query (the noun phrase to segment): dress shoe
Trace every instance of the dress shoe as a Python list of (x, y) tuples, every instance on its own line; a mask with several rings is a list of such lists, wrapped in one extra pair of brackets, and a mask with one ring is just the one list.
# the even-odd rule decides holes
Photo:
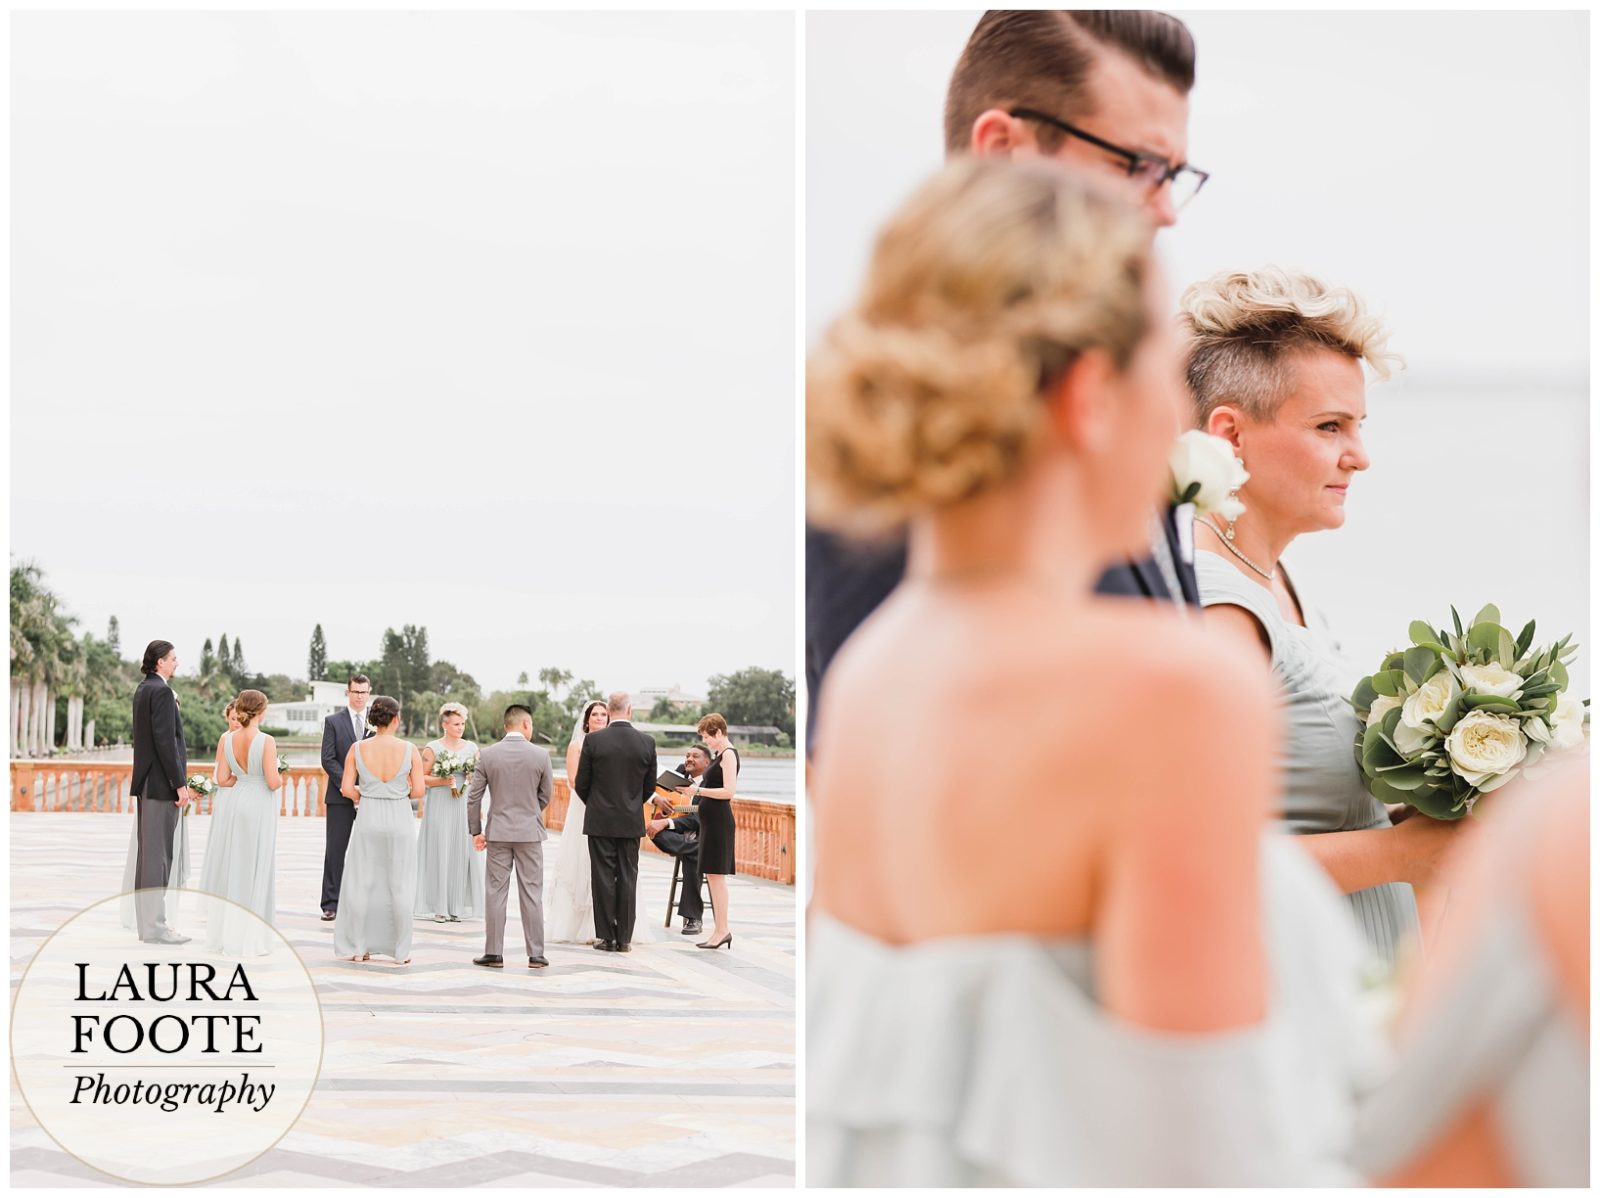
[(616, 951), (616, 942), (609, 940), (598, 940), (593, 943), (592, 947), (599, 951), (611, 952)]
[(180, 935), (170, 930), (165, 930), (151, 937), (141, 937), (142, 943), (176, 945), (190, 942), (190, 937)]
[(323, 911), (321, 915), (321, 921), (333, 921), (336, 917), (336, 912), (332, 911)]
[(681, 935), (692, 935), (701, 933), (703, 929), (701, 921), (694, 919), (684, 919), (681, 931)]
[(732, 936), (731, 931), (720, 940), (715, 942), (700, 942), (695, 946), (699, 948), (715, 950), (727, 946), (731, 952)]
[(474, 958), (472, 963), (479, 966), (491, 968), (503, 968), (504, 963), (502, 955), (487, 954), (486, 955)]
[(539, 969), (548, 967), (549, 963), (545, 957), (541, 956), (537, 956), (528, 958), (528, 965), (530, 969)]
[(612, 951), (625, 953), (631, 951), (631, 944), (627, 943), (613, 942)]

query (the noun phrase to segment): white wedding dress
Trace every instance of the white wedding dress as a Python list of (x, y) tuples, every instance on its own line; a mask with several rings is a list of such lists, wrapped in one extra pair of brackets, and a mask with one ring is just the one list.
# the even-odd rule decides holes
[(956, 937), (901, 947), (886, 944), (822, 913), (812, 916), (807, 949), (807, 1182), (817, 1186), (1171, 1186), (1352, 1185), (1361, 1181), (1350, 1160), (1358, 1098), (1380, 1081), (1389, 1061), (1373, 1003), (1360, 987), (1364, 948), (1331, 882), (1289, 837), (1268, 834), (1263, 847), (1263, 915), (1271, 981), (1270, 1013), (1260, 1026), (1209, 1034), (1162, 1033), (1121, 1023), (1102, 1010), (1094, 995), (1094, 949), (1086, 938), (1047, 940), (1015, 933)]

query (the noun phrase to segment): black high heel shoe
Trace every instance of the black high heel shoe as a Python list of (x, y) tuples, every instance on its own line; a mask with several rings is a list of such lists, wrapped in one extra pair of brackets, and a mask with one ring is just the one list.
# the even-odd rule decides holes
[(702, 949), (716, 950), (725, 946), (731, 950), (732, 934), (730, 930), (721, 941), (713, 942), (700, 942), (695, 946)]

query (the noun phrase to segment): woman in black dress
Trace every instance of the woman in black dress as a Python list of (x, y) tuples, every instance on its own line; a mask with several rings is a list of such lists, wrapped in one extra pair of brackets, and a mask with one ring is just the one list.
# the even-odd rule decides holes
[(739, 766), (738, 750), (732, 748), (727, 735), (727, 722), (720, 714), (712, 713), (703, 717), (696, 726), (712, 755), (712, 763), (697, 784), (679, 790), (691, 799), (699, 795), (700, 841), (700, 866), (710, 889), (715, 923), (710, 938), (698, 944), (699, 948), (716, 949), (726, 945), (731, 949), (732, 936), (728, 926), (728, 876), (735, 872), (735, 822), (730, 803), (735, 797)]

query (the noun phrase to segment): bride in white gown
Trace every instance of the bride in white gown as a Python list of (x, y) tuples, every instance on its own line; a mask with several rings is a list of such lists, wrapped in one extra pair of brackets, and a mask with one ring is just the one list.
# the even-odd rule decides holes
[[(1194, 621), (1140, 599), (1092, 593), (1105, 563), (1150, 555), (1152, 517), (1186, 405), (1166, 294), (1144, 221), (1052, 163), (961, 157), (922, 188), (880, 234), (859, 302), (825, 336), (807, 366), (808, 503), (812, 519), (848, 532), (909, 531), (906, 578), (842, 649), (823, 683), (812, 780), (815, 881), (806, 956), (808, 1183), (823, 1186), (1341, 1185), (1359, 1180), (1349, 1163), (1357, 1101), (1382, 1066), (1382, 1042), (1362, 1012), (1359, 940), (1329, 882), (1289, 839), (1267, 833), (1282, 726), (1267, 671)], [(976, 781), (959, 745), (994, 745)]]
[(606, 726), (610, 718), (604, 699), (594, 699), (586, 703), (574, 727), (566, 752), (566, 776), (568, 780), (568, 804), (557, 850), (554, 871), (546, 903), (545, 926), (546, 939), (551, 942), (592, 943), (594, 935), (590, 864), (586, 839), (583, 833), (585, 805), (573, 785), (583, 742), (588, 733)]

